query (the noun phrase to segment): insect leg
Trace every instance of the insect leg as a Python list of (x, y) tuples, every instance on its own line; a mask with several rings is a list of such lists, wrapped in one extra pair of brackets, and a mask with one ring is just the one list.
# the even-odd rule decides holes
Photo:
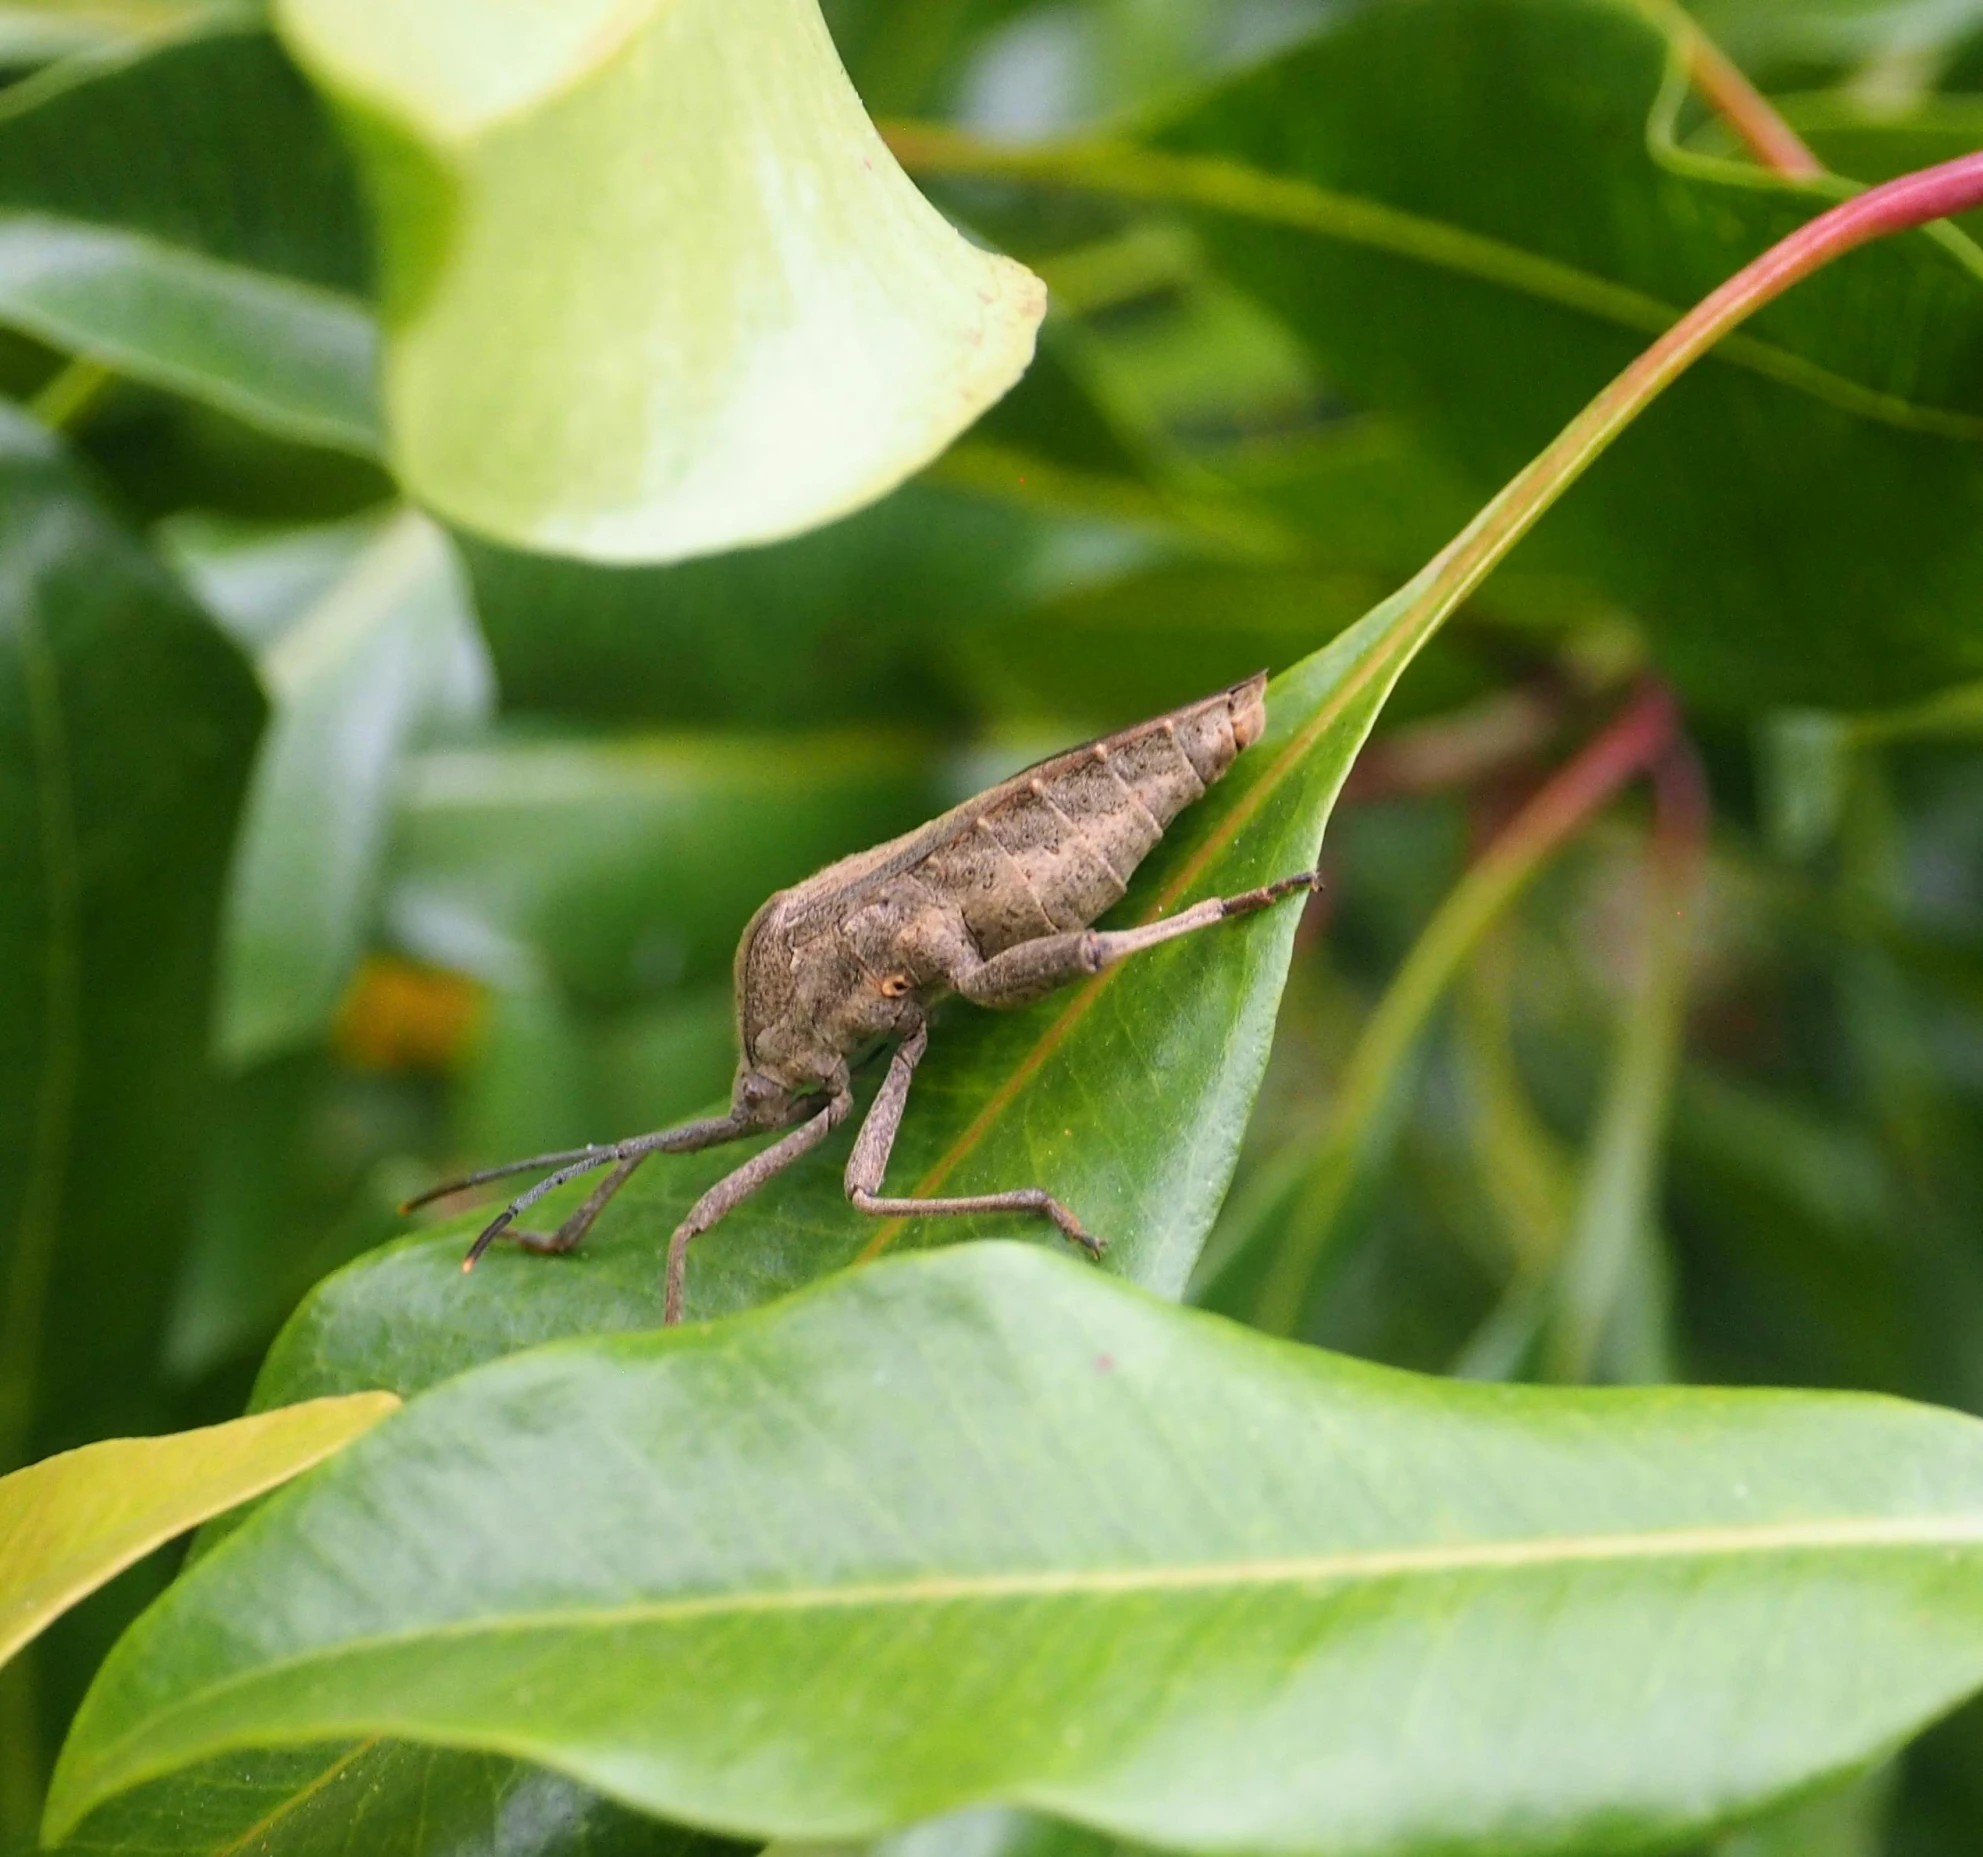
[(445, 1181), (429, 1188), (401, 1203), (399, 1211), (404, 1215), (437, 1200), (468, 1189), (517, 1174), (561, 1166), (604, 1151), (602, 1146), (595, 1144), (588, 1147), (535, 1156), (506, 1163)]
[(820, 1143), (849, 1113), (853, 1104), (843, 1078), (840, 1092), (817, 1114), (717, 1182), (699, 1199), (671, 1237), (668, 1251), (664, 1304), (664, 1325), (680, 1323), (684, 1298), (686, 1254), (689, 1243), (721, 1219), (767, 1181)]
[[(615, 1143), (575, 1151), (565, 1164), (518, 1197), (482, 1229), (463, 1261), (462, 1271), (469, 1272), (487, 1249), (512, 1226), (519, 1216), (556, 1188), (590, 1171), (637, 1160), (657, 1152), (690, 1152), (756, 1133), (756, 1126), (734, 1110), (726, 1116), (696, 1122)], [(538, 1163), (522, 1163), (491, 1171), (498, 1176)]]
[(605, 1207), (650, 1155), (641, 1153), (621, 1162), (553, 1234), (545, 1234), (512, 1228), (502, 1235), (531, 1253), (539, 1255), (560, 1255), (575, 1249)]
[(1122, 931), (1077, 930), (1016, 944), (982, 964), (951, 976), (950, 983), (964, 996), (981, 1005), (999, 1007), (1021, 1006), (1074, 979), (1096, 974), (1135, 953), (1228, 919), (1257, 912), (1288, 896), (1313, 890), (1319, 880), (1317, 872), (1304, 872), (1231, 897), (1206, 899), (1169, 919)]
[(848, 1199), (861, 1211), (880, 1216), (937, 1216), (1006, 1211), (1030, 1211), (1051, 1219), (1069, 1240), (1099, 1259), (1104, 1242), (1086, 1231), (1068, 1208), (1037, 1187), (981, 1195), (938, 1198), (883, 1198), (878, 1193), (901, 1122), (913, 1074), (927, 1047), (927, 1028), (920, 1026), (894, 1053), (889, 1072), (860, 1130), (844, 1176)]

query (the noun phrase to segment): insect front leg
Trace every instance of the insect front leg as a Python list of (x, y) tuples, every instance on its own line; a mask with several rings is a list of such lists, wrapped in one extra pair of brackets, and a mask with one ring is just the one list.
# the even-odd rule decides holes
[(997, 1008), (1022, 1006), (1073, 980), (1096, 974), (1133, 954), (1223, 921), (1257, 912), (1289, 896), (1311, 891), (1320, 879), (1311, 870), (1230, 897), (1205, 899), (1170, 919), (1127, 930), (1076, 930), (1019, 943), (979, 964), (952, 975), (951, 983), (960, 994), (980, 1005)]
[(574, 1250), (611, 1200), (650, 1155), (641, 1153), (621, 1162), (570, 1216), (553, 1233), (547, 1234), (511, 1228), (501, 1235), (534, 1255), (561, 1255)]
[(844, 1175), (847, 1197), (861, 1211), (880, 1216), (924, 1217), (1010, 1211), (1034, 1212), (1051, 1219), (1069, 1240), (1099, 1259), (1105, 1242), (1086, 1231), (1069, 1209), (1040, 1188), (1024, 1188), (989, 1194), (940, 1198), (885, 1198), (878, 1195), (901, 1122), (915, 1069), (927, 1049), (927, 1026), (919, 1026), (893, 1055), (889, 1072), (860, 1130)]
[(547, 1239), (537, 1234), (515, 1234), (528, 1250), (550, 1251), (571, 1249), (640, 1162), (653, 1153), (694, 1151), (754, 1134), (763, 1125), (734, 1109), (730, 1114), (612, 1143), (509, 1163), (439, 1185), (408, 1202), (406, 1210), (470, 1186), (552, 1164), (556, 1170), (515, 1199), (482, 1229), (466, 1255), (461, 1269), (469, 1272), (492, 1244), (510, 1232), (516, 1220), (553, 1190), (585, 1174), (608, 1166), (615, 1171), (556, 1233)]
[(851, 1112), (852, 1100), (843, 1075), (839, 1089), (824, 1109), (717, 1182), (696, 1203), (672, 1235), (668, 1251), (664, 1303), (664, 1325), (677, 1325), (682, 1318), (687, 1248), (694, 1238), (706, 1231), (751, 1194), (822, 1141)]

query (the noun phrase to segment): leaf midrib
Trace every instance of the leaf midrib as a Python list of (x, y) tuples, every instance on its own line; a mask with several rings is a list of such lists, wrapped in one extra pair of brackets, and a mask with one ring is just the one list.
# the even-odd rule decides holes
[(1507, 1539), (1183, 1564), (1051, 1568), (801, 1587), (754, 1589), (452, 1620), (346, 1639), (262, 1663), (200, 1689), (198, 1699), (341, 1657), (445, 1640), (698, 1620), (723, 1616), (1019, 1599), (1204, 1592), (1240, 1587), (1341, 1585), (1495, 1570), (1518, 1571), (1601, 1563), (1728, 1559), (1763, 1554), (1896, 1548), (1983, 1548), (1983, 1515), (1893, 1518), (1839, 1517), (1794, 1522)]
[(1203, 1592), (1250, 1587), (1339, 1585), (1403, 1578), (1434, 1578), (1481, 1570), (1523, 1571), (1581, 1564), (1724, 1559), (1760, 1554), (1895, 1548), (1983, 1548), (1983, 1515), (1969, 1517), (1854, 1518), (1582, 1536), (1547, 1537), (1177, 1566), (1050, 1569), (721, 1594), (447, 1622), (338, 1642), (262, 1663), (203, 1686), (173, 1705), (150, 1713), (136, 1732), (118, 1735), (94, 1767), (112, 1783), (84, 1789), (83, 1809), (146, 1777), (146, 1756), (117, 1758), (116, 1748), (173, 1747), (172, 1721), (288, 1675), (376, 1652), (443, 1642), (687, 1622), (711, 1618), (927, 1604)]

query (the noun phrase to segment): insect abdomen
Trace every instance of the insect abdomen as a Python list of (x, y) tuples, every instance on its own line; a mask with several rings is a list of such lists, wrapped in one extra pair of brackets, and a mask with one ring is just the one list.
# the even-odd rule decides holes
[(921, 869), (961, 906), (974, 939), (986, 957), (1035, 936), (1087, 926), (1122, 896), (1133, 872), (1179, 812), (1203, 794), (1264, 729), (1264, 673), (1226, 691), (1051, 760), (1013, 781), (959, 838), (933, 851)]

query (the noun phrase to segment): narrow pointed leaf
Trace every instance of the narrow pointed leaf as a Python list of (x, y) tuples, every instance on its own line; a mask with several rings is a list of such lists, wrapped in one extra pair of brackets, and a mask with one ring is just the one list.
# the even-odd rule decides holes
[(142, 1430), (151, 1419), (141, 1364), (155, 1358), (205, 1124), (204, 1056), (215, 929), (228, 851), (263, 709), (248, 666), (178, 584), (101, 502), (59, 441), (19, 414), (0, 411), (0, 640), (0, 1118), (0, 1465), (8, 1469), (88, 1439)]
[(261, 1512), (178, 1585), (113, 1653), (78, 1718), (51, 1791), (51, 1831), (122, 1788), (230, 1748), (387, 1732), (531, 1758), (649, 1810), (753, 1835), (857, 1837), (979, 1801), (1007, 1800), (1178, 1849), (1532, 1854), (1678, 1838), (1873, 1755), (1983, 1682), (1983, 1425), (1968, 1417), (1859, 1396), (1675, 1391), (1576, 1393), (1435, 1382), (1286, 1345), (1168, 1306), (1031, 1247), (996, 1245), (897, 1262), (731, 1323), (545, 1348), (456, 1380)]
[[(1265, 1060), (1299, 913), (1297, 905), (1188, 937), (1015, 1014), (956, 1008), (936, 1028), (891, 1165), (890, 1181), (922, 1193), (1045, 1183), (1112, 1244), (1105, 1266), (1170, 1295), (1180, 1294), (1227, 1185)], [(651, 1326), (658, 1318), (660, 1258), (669, 1232), (696, 1197), (742, 1155), (731, 1149), (661, 1162), (637, 1176), (581, 1253), (552, 1262), (499, 1250), (464, 1279), (459, 1258), (476, 1219), (361, 1260), (320, 1287), (276, 1344), (258, 1387), (259, 1402), (285, 1402), (341, 1386), (350, 1374), (408, 1392), (490, 1356), (559, 1335)], [(1414, 586), (1270, 687), (1267, 734), (1183, 820), (1145, 866), (1122, 914), (1133, 921), (1311, 867), (1328, 809), (1388, 690), (1436, 619)], [(845, 1155), (837, 1145), (774, 1182), (700, 1244), (690, 1271), (691, 1316), (744, 1308), (854, 1260), (992, 1234), (1037, 1236), (1031, 1222), (1010, 1217), (915, 1223), (867, 1221), (848, 1207), (839, 1182)]]
[(358, 958), (376, 894), (399, 765), (423, 726), (487, 703), (489, 676), (458, 564), (444, 532), (415, 512), (402, 512), (386, 523), (321, 597), (260, 656), (259, 667), (276, 712), (257, 765), (230, 894), (217, 1042), (222, 1058), (240, 1066), (307, 1043), (326, 1030)]
[(317, 1401), (190, 1432), (155, 1438), (108, 1440), (84, 1446), (0, 1478), (0, 1663), (62, 1612), (161, 1543), (275, 1486), (335, 1452), (400, 1404), (391, 1394), (374, 1393)]
[[(1170, 1295), (1182, 1289), (1223, 1194), (1261, 1072), (1294, 934), (1293, 914), (1285, 909), (1177, 941), (1017, 1014), (957, 1014), (957, 1030), (939, 1027), (894, 1158), (894, 1180), (923, 1195), (1044, 1183), (1069, 1202), (1088, 1229), (1116, 1239), (1113, 1267)], [(1732, 278), (1624, 370), (1409, 585), (1271, 686), (1267, 733), (1145, 864), (1125, 910), (1150, 921), (1201, 895), (1229, 894), (1312, 865), (1322, 829), (1353, 757), (1406, 665), (1457, 604), (1658, 395), (1733, 327), (1833, 258), (1930, 218), (1972, 206), (1983, 192), (1983, 156), (1907, 176), (1834, 209)], [(530, 1340), (651, 1320), (650, 1280), (662, 1235), (733, 1159), (719, 1150), (665, 1170), (620, 1217), (629, 1241), (641, 1207), (659, 1209), (639, 1250), (598, 1248), (587, 1270), (530, 1271), (536, 1259), (508, 1257), (511, 1279), (475, 1309), (446, 1269), (437, 1243), (399, 1247), (332, 1280), (277, 1342), (259, 1396), (283, 1401), (337, 1388), (347, 1373), (406, 1390)], [(845, 1261), (868, 1261), (892, 1247), (1008, 1230), (1012, 1221), (941, 1221), (940, 1237), (897, 1218), (863, 1234), (837, 1196), (837, 1160), (821, 1151), (787, 1172), (702, 1247), (724, 1263), (700, 1269), (691, 1312), (729, 1310)]]
[(289, 46), (344, 108), (373, 185), (386, 267), (385, 393), (392, 459), (409, 491), (452, 519), (502, 541), (602, 559), (660, 561), (793, 534), (869, 502), (931, 458), (1016, 379), (1029, 360), (1045, 294), (1031, 274), (962, 240), (914, 191), (864, 116), (812, 0), (594, 0), (487, 9), (441, 0), (285, 0), (277, 15)]

